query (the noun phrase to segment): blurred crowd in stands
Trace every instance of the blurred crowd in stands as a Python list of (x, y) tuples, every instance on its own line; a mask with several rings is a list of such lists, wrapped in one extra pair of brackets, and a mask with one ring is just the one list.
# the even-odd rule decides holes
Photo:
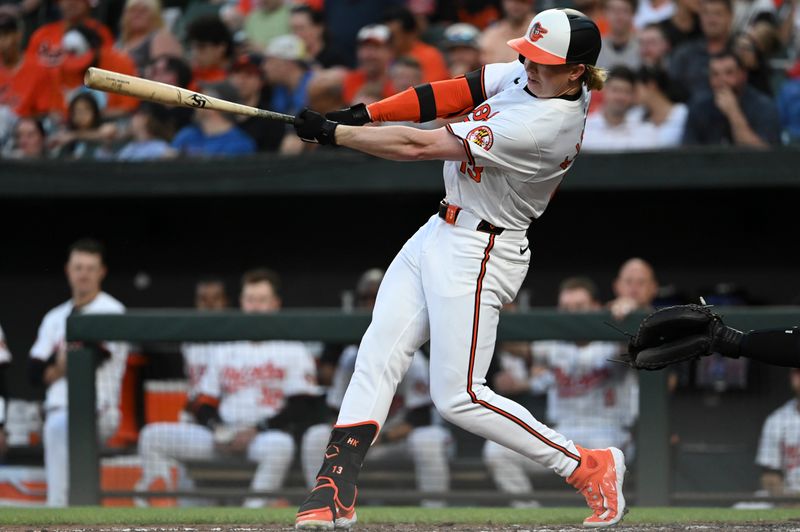
[(537, 10), (555, 7), (576, 7), (597, 21), (604, 37), (599, 66), (609, 69), (607, 88), (593, 95), (583, 148), (588, 152), (660, 149), (685, 145), (728, 145), (758, 147), (791, 143), (800, 137), (800, 12), (792, 0), (294, 0), (0, 0), (0, 158), (26, 159), (148, 160), (188, 156), (231, 156), (262, 152), (297, 154), (317, 147), (300, 142), (284, 124), (205, 110), (170, 108), (83, 87), (83, 74), (90, 65), (173, 84), (253, 106), (293, 114), (307, 106), (323, 113), (358, 102), (372, 102), (413, 86), (464, 74), (488, 63), (518, 60), (505, 41), (521, 36)]

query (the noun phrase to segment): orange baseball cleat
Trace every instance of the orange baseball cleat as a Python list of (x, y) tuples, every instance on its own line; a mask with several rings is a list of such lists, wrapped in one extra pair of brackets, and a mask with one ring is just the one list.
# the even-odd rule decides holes
[(576, 488), (584, 497), (593, 514), (582, 522), (584, 526), (596, 528), (613, 526), (621, 521), (627, 511), (622, 489), (626, 469), (624, 455), (621, 450), (612, 447), (607, 449), (586, 449), (576, 446), (581, 456), (581, 463), (567, 480), (569, 484)]
[(295, 529), (300, 530), (319, 530), (348, 529), (357, 521), (355, 509), (355, 499), (357, 495), (357, 488), (354, 488), (353, 504), (348, 507), (344, 506), (339, 497), (339, 489), (331, 478), (320, 476), (317, 480), (317, 484), (307, 499), (301, 506), (296, 516)]

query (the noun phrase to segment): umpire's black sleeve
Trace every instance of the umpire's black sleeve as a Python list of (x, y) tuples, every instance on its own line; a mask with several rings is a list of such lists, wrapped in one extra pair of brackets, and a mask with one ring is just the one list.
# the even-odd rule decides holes
[(755, 330), (747, 333), (742, 340), (740, 355), (769, 364), (787, 367), (800, 368), (800, 329), (794, 328), (770, 329)]

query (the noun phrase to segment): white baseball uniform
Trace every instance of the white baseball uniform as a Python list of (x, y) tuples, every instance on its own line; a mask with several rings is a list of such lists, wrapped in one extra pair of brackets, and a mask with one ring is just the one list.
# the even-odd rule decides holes
[[(401, 455), (410, 456), (414, 463), (418, 491), (431, 493), (447, 491), (449, 484), (449, 470), (448, 455), (453, 441), (448, 431), (439, 425), (432, 424), (424, 426), (415, 427), (405, 439), (381, 444), (373, 447), (365, 460), (371, 462), (394, 459)], [(385, 430), (404, 422), (407, 411), (427, 406), (432, 408), (429, 387), (429, 374), (427, 359), (419, 352), (413, 355), (413, 359), (393, 398), (383, 429)], [(319, 424), (309, 428), (303, 437), (301, 454), (305, 479), (308, 486), (313, 487), (316, 483), (317, 474), (321, 466), (331, 431), (331, 424)], [(340, 409), (342, 401), (355, 369), (358, 346), (352, 345), (343, 350), (325, 400), (329, 407), (336, 410)]]
[(800, 493), (800, 415), (798, 399), (794, 398), (773, 412), (766, 420), (763, 427), (755, 462), (760, 466), (782, 472), (784, 480), (784, 488), (789, 492)]
[(184, 370), (188, 383), (188, 397), (195, 397), (197, 393), (197, 388), (203, 377), (207, 369), (213, 354), (219, 347), (219, 343), (209, 342), (204, 343), (185, 343), (180, 346), (184, 364)]
[[(46, 413), (43, 438), (48, 490), (48, 506), (66, 506), (68, 501), (68, 434), (67, 401), (68, 393), (66, 377), (62, 377), (48, 385), (44, 405)], [(30, 351), (30, 357), (45, 362), (61, 350), (66, 349), (66, 320), (74, 312), (84, 314), (124, 314), (125, 307), (117, 300), (105, 292), (100, 292), (92, 301), (79, 309), (75, 309), (71, 300), (51, 309), (44, 317), (38, 331), (36, 340)], [(104, 348), (112, 355), (97, 368), (95, 378), (97, 405), (97, 418), (98, 436), (102, 442), (116, 431), (120, 419), (119, 395), (127, 358), (128, 349), (127, 344), (115, 342), (103, 343)]]
[[(337, 425), (345, 425), (373, 421), (382, 427), (396, 389), (413, 360), (412, 355), (428, 338), (431, 343), (430, 374), (432, 401), (445, 420), (516, 451), (568, 478), (581, 460), (573, 442), (536, 420), (527, 409), (497, 394), (485, 385), (485, 375), (493, 354), (500, 307), (514, 299), (527, 273), (530, 254), (526, 232), (532, 218), (540, 216), (578, 153), (590, 97), (585, 86), (575, 99), (536, 97), (527, 90), (527, 77), (521, 62), (487, 65), (483, 71), (484, 103), (476, 107), (465, 122), (451, 123), (447, 129), (464, 144), (463, 161), (445, 161), (443, 170), (447, 202), (462, 209), (455, 218), (448, 212), (449, 223), (435, 214), (404, 246), (388, 269), (379, 291), (372, 321), (361, 343), (354, 374), (344, 398)], [(479, 226), (493, 230), (494, 234), (476, 230)], [(491, 226), (505, 229), (499, 234)]]
[[(318, 395), (315, 361), (301, 342), (269, 341), (219, 343), (209, 348), (208, 365), (196, 388), (197, 396), (210, 398), (218, 402), (218, 413), (223, 424), (216, 428), (216, 439), (223, 434), (254, 426), (278, 414), (284, 407), (286, 398), (293, 395)], [(205, 426), (192, 423), (154, 423), (144, 427), (139, 438), (139, 452), (143, 460), (143, 475), (138, 487), (146, 491), (157, 479), (174, 489), (169, 483), (169, 469), (175, 460), (189, 459), (193, 460), (212, 459), (215, 455), (215, 432)], [(293, 459), (295, 446), (292, 436), (281, 430), (269, 429), (258, 434), (249, 444), (246, 453), (247, 459), (259, 463), (250, 486), (253, 490), (272, 491), (281, 487)], [(267, 501), (253, 498), (246, 501), (247, 506), (260, 507)]]
[[(5, 364), (11, 364), (11, 354), (6, 344), (2, 327), (0, 327), (0, 365)], [(6, 397), (0, 394), (0, 427), (2, 427), (6, 420)], [(2, 389), (6, 389), (5, 383), (2, 384)]]
[[(542, 341), (531, 344), (535, 362), (549, 369), (549, 375), (537, 377), (535, 387), (548, 390), (547, 418), (555, 424), (553, 428), (571, 439), (591, 448), (617, 447), (630, 452), (631, 438), (629, 429), (638, 415), (638, 380), (632, 371), (608, 360), (621, 350), (620, 344), (612, 342), (593, 342), (582, 344), (560, 341)], [(484, 447), (484, 458), (497, 486), (502, 490), (511, 493), (528, 493), (533, 490), (527, 473), (541, 472), (541, 466), (519, 454), (490, 441)]]

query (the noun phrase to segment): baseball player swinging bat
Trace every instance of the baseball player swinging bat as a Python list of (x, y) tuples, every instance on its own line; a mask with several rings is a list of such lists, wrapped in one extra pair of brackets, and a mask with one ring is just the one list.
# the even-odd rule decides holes
[(208, 109), (280, 121), (290, 124), (294, 122), (294, 116), (261, 109), (224, 100), (172, 85), (123, 74), (94, 67), (90, 67), (86, 72), (84, 78), (84, 84), (90, 88), (137, 98), (167, 105), (180, 106), (192, 108)]

